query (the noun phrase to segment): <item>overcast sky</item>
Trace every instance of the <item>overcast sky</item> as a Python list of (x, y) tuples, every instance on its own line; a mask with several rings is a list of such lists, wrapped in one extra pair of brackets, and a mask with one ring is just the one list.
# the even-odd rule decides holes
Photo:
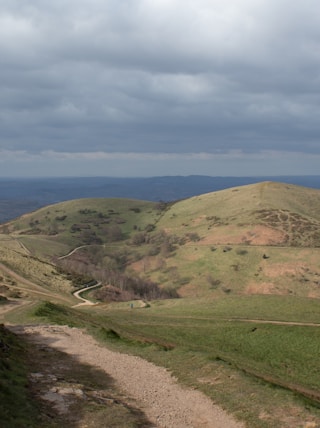
[(31, 0), (0, 0), (0, 176), (140, 176), (200, 174), (211, 175), (282, 175), (320, 174), (320, 4), (318, 0), (193, 0)]

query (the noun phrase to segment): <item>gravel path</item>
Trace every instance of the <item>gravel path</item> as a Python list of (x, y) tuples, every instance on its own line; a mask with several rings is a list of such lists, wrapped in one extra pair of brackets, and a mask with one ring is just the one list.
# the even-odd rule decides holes
[(77, 358), (82, 362), (99, 368), (107, 372), (117, 383), (120, 389), (128, 396), (136, 400), (138, 405), (155, 427), (164, 428), (244, 428), (244, 425), (236, 421), (219, 407), (213, 404), (211, 400), (199, 391), (185, 388), (179, 385), (166, 369), (154, 365), (141, 358), (115, 352), (101, 346), (90, 336), (79, 329), (65, 326), (54, 326), (39, 325), (35, 326), (19, 326), (10, 328), (17, 333), (27, 334), (35, 342), (56, 348)]

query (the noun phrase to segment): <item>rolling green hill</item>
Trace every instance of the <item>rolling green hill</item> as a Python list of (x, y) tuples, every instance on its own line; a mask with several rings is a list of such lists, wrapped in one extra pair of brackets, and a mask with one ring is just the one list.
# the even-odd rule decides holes
[(159, 223), (159, 227), (169, 228), (176, 233), (183, 234), (185, 230), (197, 232), (205, 242), (223, 243), (269, 245), (316, 246), (320, 246), (320, 236), (319, 232), (320, 220), (320, 191), (291, 185), (269, 182), (234, 188), (198, 196), (176, 203), (168, 210)]
[(144, 227), (150, 222), (154, 223), (159, 216), (159, 211), (155, 208), (157, 204), (150, 202), (122, 199), (79, 199), (55, 204), (25, 215), (14, 221), (6, 224), (3, 229), (26, 236), (44, 238), (57, 243), (66, 245), (72, 248), (77, 245), (86, 244), (101, 243), (116, 240), (121, 233), (121, 238), (127, 238), (136, 227)]
[(281, 183), (265, 182), (206, 194), (169, 204), (123, 199), (82, 199), (65, 202), (43, 208), (2, 226), (2, 231), (17, 239), (33, 256), (59, 263), (64, 269), (76, 271), (117, 286), (120, 279), (110, 281), (110, 272), (122, 273), (122, 281), (138, 277), (158, 285), (164, 289), (176, 289), (181, 296), (212, 296), (228, 294), (289, 294), (307, 297), (320, 297), (320, 268), (319, 264), (320, 238), (320, 191)]

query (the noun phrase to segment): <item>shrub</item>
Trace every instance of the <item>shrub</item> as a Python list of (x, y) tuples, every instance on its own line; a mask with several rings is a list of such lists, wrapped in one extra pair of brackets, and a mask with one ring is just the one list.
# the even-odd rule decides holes
[(5, 303), (9, 300), (5, 297), (6, 296), (1, 295), (0, 296), (0, 304)]
[(191, 233), (187, 233), (186, 235), (189, 240), (193, 242), (196, 242), (200, 240), (200, 235), (199, 237), (198, 233), (194, 232), (189, 232)]
[(58, 216), (54, 218), (58, 221), (64, 221), (67, 217), (67, 215), (62, 215), (64, 216)]
[(149, 233), (153, 231), (155, 229), (155, 225), (151, 224), (149, 224), (145, 227), (145, 231)]
[(96, 210), (86, 209), (82, 209), (78, 211), (80, 214), (84, 214), (84, 215), (97, 213), (97, 211)]
[(209, 283), (211, 287), (210, 288), (215, 289), (219, 288), (218, 287), (221, 283), (222, 282), (218, 279), (213, 278), (209, 273), (206, 278), (208, 283)]
[(241, 255), (245, 255), (249, 252), (247, 250), (243, 249), (237, 249), (236, 252), (236, 254)]
[(137, 233), (131, 238), (131, 242), (132, 244), (137, 246), (141, 245), (146, 242), (146, 234), (143, 232), (138, 232), (140, 233)]
[(151, 256), (155, 256), (159, 254), (160, 253), (160, 249), (159, 246), (153, 245), (149, 248), (148, 253), (148, 255)]

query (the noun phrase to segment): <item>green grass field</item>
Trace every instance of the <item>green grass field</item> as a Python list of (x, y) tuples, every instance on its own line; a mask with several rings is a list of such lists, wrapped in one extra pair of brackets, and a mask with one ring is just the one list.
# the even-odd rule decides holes
[[(145, 309), (135, 306), (131, 310), (129, 302), (118, 305), (99, 306), (95, 310), (85, 309), (80, 312), (49, 304), (43, 304), (36, 311), (34, 321), (40, 316), (43, 320), (85, 328), (96, 337), (115, 349), (139, 355), (171, 370), (182, 382), (202, 390), (216, 401), (246, 421), (252, 427), (290, 426), (288, 425), (273, 425), (281, 420), (281, 411), (287, 406), (295, 406), (316, 419), (320, 417), (320, 413), (317, 409), (320, 404), (320, 379), (318, 375), (318, 362), (320, 350), (320, 303), (316, 300), (274, 296), (254, 296), (241, 298), (227, 297), (212, 302), (190, 299), (155, 302)], [(272, 324), (272, 321), (304, 323), (319, 323), (318, 326), (304, 325)], [(268, 416), (267, 420), (260, 419), (263, 412), (267, 412)], [(255, 322), (248, 319), (264, 320), (265, 323)]]

